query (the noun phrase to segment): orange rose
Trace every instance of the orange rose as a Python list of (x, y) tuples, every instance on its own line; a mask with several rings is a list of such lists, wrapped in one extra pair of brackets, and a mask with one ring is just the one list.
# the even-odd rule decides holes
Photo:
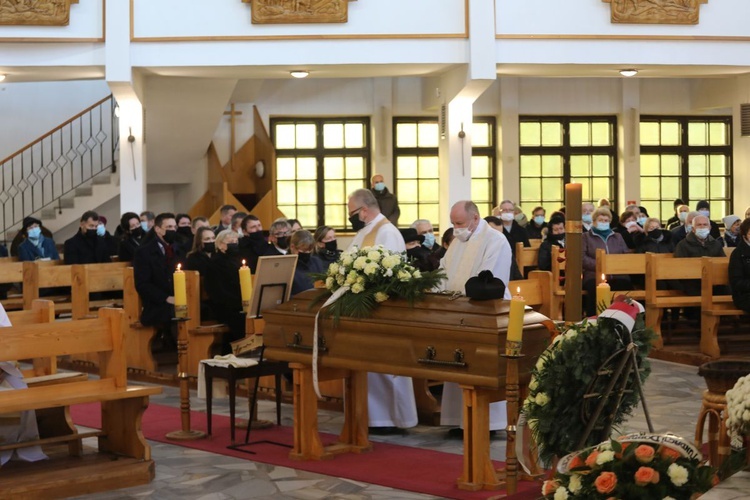
[(569, 465), (570, 470), (579, 468), (584, 466), (586, 464), (583, 460), (580, 455), (576, 455), (571, 461)]
[(681, 454), (677, 451), (671, 448), (667, 447), (661, 447), (659, 451), (660, 455), (664, 459), (669, 460), (673, 462), (680, 458)]
[(621, 443), (621, 451), (620, 453), (616, 453), (615, 456), (616, 458), (621, 459), (624, 455), (626, 452), (628, 448), (632, 443), (626, 442), (628, 443)]
[(635, 450), (635, 457), (637, 461), (644, 464), (649, 463), (654, 460), (655, 451), (653, 447), (646, 445), (639, 445)]
[(645, 486), (648, 484), (653, 483), (655, 484), (659, 482), (659, 472), (650, 467), (640, 467), (635, 474), (635, 481), (638, 486)]
[(604, 471), (596, 479), (594, 483), (597, 491), (601, 494), (607, 494), (613, 492), (617, 484), (617, 478), (615, 474), (616, 473)]
[(720, 481), (719, 476), (715, 474), (714, 474), (712, 478), (712, 487), (714, 487), (718, 485)]
[(598, 450), (595, 450), (586, 458), (585, 463), (588, 467), (593, 468), (596, 466), (596, 459), (599, 454)]
[(543, 484), (542, 493), (545, 497), (546, 496), (554, 494), (557, 489), (560, 485), (560, 482), (556, 480), (545, 480)]

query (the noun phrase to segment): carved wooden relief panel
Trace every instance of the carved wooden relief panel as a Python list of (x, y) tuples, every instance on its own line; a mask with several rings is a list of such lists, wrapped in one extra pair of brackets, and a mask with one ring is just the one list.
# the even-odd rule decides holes
[(601, 0), (611, 4), (611, 22), (627, 24), (698, 24), (699, 18), (700, 4), (705, 4), (709, 0)]
[(70, 4), (77, 4), (80, 0), (0, 0), (0, 25), (26, 25), (49, 26), (68, 26), (70, 17)]
[(252, 13), (252, 24), (290, 24), (313, 23), (346, 23), (348, 18), (348, 0), (241, 0), (245, 3), (251, 3)]

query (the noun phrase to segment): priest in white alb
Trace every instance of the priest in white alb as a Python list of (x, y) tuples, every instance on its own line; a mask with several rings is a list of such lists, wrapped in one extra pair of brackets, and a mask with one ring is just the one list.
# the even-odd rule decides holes
[[(441, 262), (441, 268), (446, 274), (447, 278), (442, 284), (442, 289), (464, 292), (466, 283), (469, 279), (478, 275), (481, 271), (489, 270), (506, 285), (504, 299), (510, 299), (511, 295), (508, 287), (512, 257), (511, 247), (503, 233), (492, 228), (480, 216), (476, 204), (470, 201), (458, 201), (451, 209), (450, 217), (453, 228), (454, 238)], [(458, 426), (462, 427), (462, 392), (458, 384), (445, 382), (441, 406), (441, 425)], [(506, 402), (502, 401), (490, 404), (490, 430), (502, 430), (507, 426)]]
[[(385, 434), (416, 426), (418, 419), (412, 379), (407, 377), (375, 373), (368, 373), (368, 403), (370, 432), (376, 434)], [(358, 189), (349, 196), (348, 203), (349, 220), (357, 233), (348, 250), (354, 247), (361, 248), (380, 245), (393, 252), (406, 252), (404, 240), (400, 232), (381, 212), (377, 201), (371, 191), (366, 189)]]

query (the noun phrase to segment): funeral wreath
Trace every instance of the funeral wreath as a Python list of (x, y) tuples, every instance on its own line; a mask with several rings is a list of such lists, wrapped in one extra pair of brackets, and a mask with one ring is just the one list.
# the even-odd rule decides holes
[[(577, 450), (587, 424), (584, 416), (605, 397), (606, 388), (614, 372), (614, 365), (630, 344), (630, 329), (636, 353), (641, 382), (645, 381), (651, 369), (647, 359), (654, 333), (649, 329), (645, 329), (643, 313), (639, 311), (640, 306), (626, 298), (616, 302), (596, 319), (567, 326), (556, 336), (553, 342), (541, 355), (532, 371), (528, 395), (522, 409), (538, 450), (541, 463), (550, 464), (555, 456), (561, 457)], [(613, 391), (607, 399), (602, 415), (613, 415), (612, 424), (615, 428), (625, 420), (639, 401), (639, 394), (635, 386), (635, 375), (631, 374), (620, 400), (617, 391)], [(596, 427), (581, 448), (594, 445), (610, 436), (602, 436), (602, 429)]]
[(369, 317), (377, 305), (391, 298), (405, 299), (411, 304), (423, 297), (425, 292), (435, 287), (445, 276), (442, 271), (421, 272), (409, 263), (405, 253), (398, 253), (385, 249), (382, 245), (359, 248), (355, 247), (341, 254), (338, 260), (330, 265), (325, 274), (313, 274), (312, 278), (325, 281), (325, 291), (317, 297), (316, 303), (333, 295), (341, 295), (322, 313), (328, 316), (332, 316), (336, 322), (342, 315), (358, 318)]
[(713, 486), (718, 480), (712, 468), (701, 464), (702, 456), (692, 444), (677, 436), (638, 433), (628, 435), (567, 455), (559, 462), (555, 479), (543, 482), (542, 493), (546, 499), (562, 500), (570, 498), (601, 499), (615, 498), (622, 499), (671, 499), (675, 500), (696, 498)]
[(750, 374), (739, 378), (733, 388), (726, 392), (727, 408), (727, 426), (734, 436), (746, 436), (750, 435)]

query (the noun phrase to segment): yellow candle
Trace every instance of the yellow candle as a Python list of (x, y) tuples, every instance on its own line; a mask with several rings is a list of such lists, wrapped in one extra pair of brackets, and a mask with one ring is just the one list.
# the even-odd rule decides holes
[(597, 286), (596, 291), (596, 305), (597, 313), (601, 312), (605, 309), (611, 304), (612, 298), (611, 290), (610, 285), (606, 282), (604, 274), (602, 276), (602, 282)]
[(522, 340), (522, 336), (525, 312), (525, 301), (520, 294), (520, 287), (518, 287), (516, 295), (510, 300), (510, 310), (507, 337), (507, 341), (519, 342)]
[(181, 264), (178, 264), (177, 268), (173, 275), (174, 291), (174, 296), (175, 314), (177, 318), (187, 317), (187, 307), (186, 284), (185, 275), (181, 268)]
[(251, 303), (252, 291), (252, 279), (250, 269), (245, 264), (245, 260), (242, 261), (242, 266), (239, 270), (239, 276), (240, 282), (243, 309), (246, 313)]

